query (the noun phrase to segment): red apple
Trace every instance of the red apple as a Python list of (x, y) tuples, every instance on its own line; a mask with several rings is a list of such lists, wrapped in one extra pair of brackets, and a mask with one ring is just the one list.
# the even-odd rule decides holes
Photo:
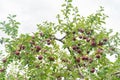
[(16, 55), (19, 55), (20, 53), (17, 49), (15, 52)]
[(93, 68), (89, 71), (92, 73), (96, 72), (95, 71), (95, 69)]
[(40, 32), (40, 36), (43, 36), (43, 34), (44, 33)]
[(88, 37), (84, 36), (83, 35), (83, 39), (86, 39)]
[(99, 54), (103, 53), (103, 49), (98, 48), (100, 49), (97, 50), (97, 54)]
[(39, 52), (41, 49), (41, 47), (39, 46), (35, 46), (36, 50), (36, 52)]
[(35, 36), (32, 36), (32, 39), (35, 39)]
[(75, 34), (77, 32), (74, 31), (71, 33)]
[(90, 40), (87, 36), (86, 41), (89, 42), (90, 42)]
[(55, 60), (54, 57), (50, 57), (48, 58), (50, 61), (54, 61)]
[(103, 40), (104, 42), (108, 42), (106, 41), (109, 39), (105, 38)]
[(88, 57), (86, 56), (82, 56), (82, 60), (88, 60)]
[(78, 62), (80, 62), (80, 58), (76, 58), (76, 62), (80, 63)]
[(78, 46), (82, 45), (80, 44), (79, 42)]
[(101, 57), (100, 54), (96, 54), (96, 58), (100, 59), (99, 58)]
[(89, 63), (92, 63), (93, 61), (93, 59), (91, 58), (89, 58)]
[(99, 41), (98, 45), (101, 46), (103, 45), (103, 42), (101, 41)]
[(50, 45), (51, 43), (52, 42), (47, 42), (47, 45)]
[(77, 53), (81, 53), (81, 50), (79, 49), (78, 48)]
[(78, 29), (79, 32), (84, 33), (84, 30), (82, 29)]
[(72, 48), (73, 50), (77, 50), (77, 46), (73, 46)]
[(80, 34), (79, 38), (82, 39), (83, 38)]
[(92, 33), (89, 31), (88, 30), (87, 35), (90, 35)]
[(39, 60), (42, 60), (43, 58), (42, 54), (41, 56), (40, 54), (38, 57)]
[(72, 40), (75, 41), (76, 41), (76, 40), (75, 36)]
[(91, 41), (91, 46), (95, 47), (96, 46), (96, 42), (95, 41)]
[(37, 65), (34, 67), (38, 68), (41, 66)]
[(0, 72), (4, 72), (6, 70), (4, 69), (0, 69)]
[(68, 60), (66, 59), (62, 59), (62, 62), (68, 62)]
[(49, 42), (52, 40), (48, 39), (45, 41)]
[(25, 48), (25, 46), (24, 45), (20, 45), (20, 50), (24, 50)]
[(111, 51), (115, 51), (115, 48), (111, 47), (110, 49)]
[(30, 43), (31, 45), (35, 45), (35, 41), (31, 40)]
[(2, 62), (4, 63), (8, 60), (5, 58), (1, 60), (3, 61)]
[(89, 52), (91, 51), (87, 51), (87, 54), (91, 53)]

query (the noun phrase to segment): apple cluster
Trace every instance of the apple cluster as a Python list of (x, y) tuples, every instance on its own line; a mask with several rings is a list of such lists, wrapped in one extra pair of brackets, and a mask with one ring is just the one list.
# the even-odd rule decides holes
[[(89, 65), (95, 60), (100, 59), (103, 53), (104, 53), (104, 49), (103, 49), (106, 44), (107, 44), (108, 40), (106, 37), (99, 38), (99, 36), (100, 34), (95, 31), (93, 30), (95, 29), (91, 29), (79, 28), (79, 29), (69, 32), (66, 33), (66, 38), (64, 40), (66, 43), (70, 41), (67, 40), (71, 39), (71, 47), (70, 45), (72, 53), (74, 53), (75, 58), (75, 62), (82, 64), (85, 66), (87, 66), (89, 62)], [(89, 71), (92, 73), (94, 73), (95, 69), (96, 68), (93, 68)], [(97, 37), (96, 35), (97, 33)]]

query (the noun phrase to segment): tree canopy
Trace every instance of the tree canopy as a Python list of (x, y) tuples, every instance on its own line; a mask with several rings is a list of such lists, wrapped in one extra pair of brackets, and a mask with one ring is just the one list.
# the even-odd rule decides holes
[[(7, 17), (8, 21), (6, 21), (0, 22), (0, 30), (2, 31), (10, 37), (2, 37), (0, 40), (1, 46), (2, 44), (5, 48), (5, 52), (8, 55), (1, 59), (0, 66), (0, 80), (57, 80), (55, 79), (60, 80), (64, 77), (64, 80), (74, 80), (78, 78), (80, 79), (91, 80), (119, 80), (120, 78), (120, 47), (119, 49), (120, 44), (120, 40), (119, 33), (117, 32), (113, 34), (113, 33), (112, 29), (109, 30), (103, 27), (103, 24), (105, 24), (105, 20), (109, 17), (104, 13), (104, 8), (100, 6), (100, 9), (94, 13), (86, 17), (80, 15), (77, 7), (72, 6), (72, 0), (65, 0), (65, 3), (62, 4), (62, 9), (61, 11), (62, 15), (58, 13), (57, 18), (58, 22), (57, 23), (46, 21), (40, 24), (37, 24), (37, 32), (34, 32), (32, 35), (28, 34), (19, 34), (18, 36), (18, 29), (20, 25), (20, 22), (16, 21), (15, 17), (17, 16), (15, 15), (10, 15)], [(110, 61), (110, 58), (106, 57), (109, 55), (111, 56), (115, 55), (116, 60), (113, 62)], [(10, 63), (14, 69), (15, 68), (17, 69), (13, 71), (10, 67)], [(1, 51), (1, 56), (4, 52), (4, 51)], [(59, 33), (61, 35), (56, 35)]]

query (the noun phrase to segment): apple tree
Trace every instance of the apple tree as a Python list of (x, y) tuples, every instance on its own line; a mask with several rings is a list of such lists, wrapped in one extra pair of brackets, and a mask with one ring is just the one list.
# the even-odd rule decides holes
[[(61, 13), (57, 15), (57, 19), (58, 21), (57, 23), (51, 22), (46, 21), (40, 24), (37, 24), (37, 31), (31, 34), (27, 33), (28, 34), (18, 34), (18, 29), (20, 24), (19, 22), (15, 20), (16, 15), (10, 15), (7, 17), (7, 21), (0, 22), (0, 30), (4, 32), (4, 33), (9, 36), (5, 37), (1, 37), (0, 42), (5, 48), (5, 50), (0, 52), (2, 54), (0, 55), (7, 54), (7, 56), (1, 58), (0, 67), (0, 80), (63, 80), (61, 79), (68, 80), (76, 80), (77, 78), (85, 80), (120, 80), (120, 47), (119, 49), (120, 44), (120, 40), (119, 33), (113, 33), (112, 29), (109, 30), (103, 27), (105, 23), (105, 21), (108, 16), (104, 14), (104, 10), (102, 6), (97, 12), (86, 17), (81, 16), (79, 13), (78, 9), (72, 5), (72, 0), (65, 0), (65, 2), (62, 6), (62, 8)], [(108, 56), (115, 56), (115, 61), (111, 63), (111, 58), (106, 57)]]

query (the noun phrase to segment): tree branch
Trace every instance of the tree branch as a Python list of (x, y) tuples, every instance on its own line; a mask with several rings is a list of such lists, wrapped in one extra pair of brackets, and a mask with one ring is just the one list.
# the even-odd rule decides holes
[[(66, 43), (62, 40), (66, 37), (66, 34), (63, 38), (59, 39), (55, 37), (53, 38), (58, 41), (59, 41), (64, 44)], [(69, 47), (67, 47), (67, 48), (69, 52), (69, 54), (70, 52), (72, 56), (73, 55), (74, 57), (74, 59), (76, 59), (75, 55), (73, 53), (72, 55), (72, 52)]]
[(63, 38), (59, 39), (54, 36), (54, 39), (63, 43), (64, 44), (63, 40), (66, 36), (66, 34)]
[(120, 74), (120, 70), (119, 72), (116, 72), (110, 75), (116, 75)]
[(77, 65), (79, 71), (78, 71), (82, 79), (83, 78), (84, 80), (84, 76), (81, 74), (80, 67), (81, 66)]
[[(58, 41), (59, 41), (64, 44), (66, 43), (62, 40), (67, 36), (62, 37), (64, 38), (59, 39), (55, 37), (53, 38)], [(72, 53), (72, 52), (68, 46), (67, 48), (68, 50), (71, 55), (73, 55), (74, 60), (76, 60), (76, 56), (73, 54)], [(77, 67), (79, 71), (78, 71), (81, 77), (82, 78), (83, 78), (85, 77), (81, 74), (80, 67), (78, 64)]]

